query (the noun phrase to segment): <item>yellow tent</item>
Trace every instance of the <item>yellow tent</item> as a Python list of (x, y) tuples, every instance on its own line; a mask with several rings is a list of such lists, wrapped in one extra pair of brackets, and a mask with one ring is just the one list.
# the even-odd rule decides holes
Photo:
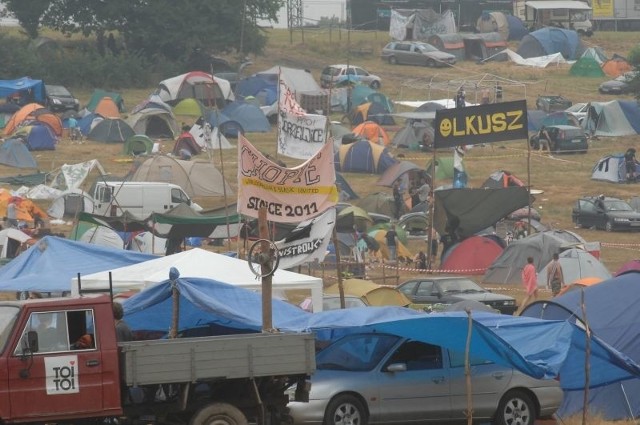
[[(359, 297), (372, 306), (408, 306), (411, 302), (405, 295), (394, 288), (380, 285), (368, 280), (356, 279), (347, 279), (343, 281), (343, 286), (345, 295), (350, 295)], [(339, 288), (337, 283), (325, 289), (325, 293), (330, 294), (339, 294)]]
[[(380, 246), (378, 253), (383, 259), (389, 259), (389, 252), (385, 236), (387, 231), (383, 229), (376, 230), (374, 235), (373, 232), (369, 232), (369, 236), (373, 236), (375, 240), (379, 242)], [(397, 258), (403, 257), (412, 260), (413, 256), (409, 250), (401, 241), (397, 240), (396, 252)]]

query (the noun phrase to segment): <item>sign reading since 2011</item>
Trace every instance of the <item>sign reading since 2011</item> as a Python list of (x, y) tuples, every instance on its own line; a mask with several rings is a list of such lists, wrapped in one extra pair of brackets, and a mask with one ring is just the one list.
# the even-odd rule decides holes
[(528, 126), (526, 100), (517, 101), (459, 108), (436, 110), (434, 146), (439, 148), (488, 143), (511, 140), (528, 139)]
[(79, 393), (78, 366), (78, 360), (76, 355), (53, 357), (45, 357), (46, 391), (48, 395), (55, 395), (75, 393)]

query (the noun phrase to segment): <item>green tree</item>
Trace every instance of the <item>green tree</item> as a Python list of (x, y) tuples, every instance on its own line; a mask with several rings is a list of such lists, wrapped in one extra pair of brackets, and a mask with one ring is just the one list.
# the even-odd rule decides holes
[(39, 35), (39, 28), (41, 19), (50, 5), (51, 1), (49, 0), (31, 0), (27, 1), (23, 0), (4, 0), (7, 12), (12, 13), (19, 22), (24, 30), (31, 39), (36, 39)]

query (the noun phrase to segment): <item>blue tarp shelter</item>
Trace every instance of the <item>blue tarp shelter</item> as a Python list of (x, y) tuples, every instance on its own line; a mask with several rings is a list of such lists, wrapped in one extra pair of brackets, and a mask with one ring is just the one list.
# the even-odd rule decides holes
[[(632, 271), (580, 290), (570, 291), (551, 300), (534, 302), (523, 311), (524, 316), (554, 320), (565, 320), (572, 323), (583, 323), (586, 318), (593, 333), (596, 337), (607, 343), (636, 362), (640, 362), (640, 272)], [(640, 379), (634, 378), (589, 389), (589, 407), (592, 413), (600, 416), (605, 420), (632, 420), (640, 416)], [(563, 402), (557, 414), (561, 417), (568, 417), (582, 411), (584, 392), (579, 389), (564, 392)], [(584, 292), (585, 315), (580, 303)], [(592, 374), (595, 368), (592, 364), (591, 368)]]
[(552, 27), (546, 27), (523, 36), (518, 48), (517, 53), (524, 58), (529, 58), (561, 53), (566, 60), (574, 60), (582, 55), (584, 48), (576, 31)]
[(15, 93), (29, 91), (32, 98), (28, 103), (35, 101), (35, 102), (42, 103), (45, 98), (45, 88), (42, 80), (35, 80), (28, 77), (23, 77), (15, 80), (0, 80), (0, 98), (5, 98), (15, 94)]
[[(562, 387), (569, 389), (584, 386), (584, 330), (567, 321), (552, 321), (487, 313), (474, 313), (472, 324), (471, 354), (516, 368), (534, 377), (551, 379), (560, 375)], [(273, 325), (282, 331), (299, 332), (314, 331), (319, 339), (332, 339), (351, 332), (366, 331), (388, 332), (464, 352), (469, 324), (467, 314), (462, 312), (426, 314), (400, 307), (372, 307), (335, 310), (318, 313), (307, 313), (274, 299), (273, 304)], [(178, 278), (174, 280), (180, 291), (180, 328), (185, 329), (189, 326), (204, 326), (212, 322), (224, 327), (258, 331), (261, 326), (261, 295), (208, 279)], [(125, 318), (134, 330), (153, 328), (159, 330), (168, 330), (172, 316), (171, 281), (167, 280), (136, 295), (124, 302)], [(632, 376), (640, 376), (640, 367), (606, 344), (594, 338), (591, 347), (591, 385), (595, 386)]]
[(17, 138), (6, 139), (0, 146), (0, 164), (18, 168), (37, 168), (37, 163), (22, 140)]
[(78, 273), (85, 274), (97, 272), (125, 266), (156, 258), (155, 256), (118, 249), (109, 248), (87, 243), (50, 236), (46, 236), (6, 265), (0, 269), (0, 291), (26, 291), (49, 292), (63, 292), (71, 290), (71, 281)]

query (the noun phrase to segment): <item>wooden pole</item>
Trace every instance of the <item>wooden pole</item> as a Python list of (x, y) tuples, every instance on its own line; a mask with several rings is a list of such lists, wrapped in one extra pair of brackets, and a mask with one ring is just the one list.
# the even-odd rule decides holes
[[(270, 252), (270, 245), (266, 240), (270, 240), (269, 236), (267, 220), (267, 211), (266, 207), (261, 207), (258, 212), (259, 237), (263, 240), (261, 247), (260, 261), (262, 273), (266, 270), (271, 270), (272, 264)], [(262, 320), (263, 324), (262, 329), (263, 332), (270, 332), (273, 330), (272, 317), (272, 275), (262, 277)]]
[(172, 323), (168, 338), (173, 339), (177, 338), (178, 331), (179, 325), (179, 292), (177, 288), (176, 278), (171, 280), (172, 296)]
[(590, 374), (590, 365), (591, 343), (591, 333), (588, 321), (585, 302), (585, 293), (584, 289), (581, 289), (581, 303), (582, 317), (585, 328), (585, 381), (583, 401), (583, 406), (582, 425), (588, 425), (589, 396)]
[(345, 303), (345, 297), (343, 284), (342, 277), (342, 271), (340, 255), (337, 234), (336, 226), (333, 227), (332, 233), (332, 237), (334, 246), (336, 262), (336, 268), (338, 284), (339, 293), (340, 301), (340, 308), (344, 310), (346, 306)]
[(531, 146), (528, 139), (526, 140), (527, 148), (527, 180), (528, 202), (528, 216), (527, 220), (528, 224), (527, 235), (531, 235), (531, 164), (530, 166), (531, 160)]
[(465, 351), (465, 367), (466, 389), (466, 396), (467, 408), (465, 413), (467, 418), (467, 425), (473, 425), (473, 410), (472, 387), (471, 375), (470, 360), (470, 348), (473, 325), (473, 321), (470, 308), (465, 310), (468, 316), (468, 331), (466, 340)]

